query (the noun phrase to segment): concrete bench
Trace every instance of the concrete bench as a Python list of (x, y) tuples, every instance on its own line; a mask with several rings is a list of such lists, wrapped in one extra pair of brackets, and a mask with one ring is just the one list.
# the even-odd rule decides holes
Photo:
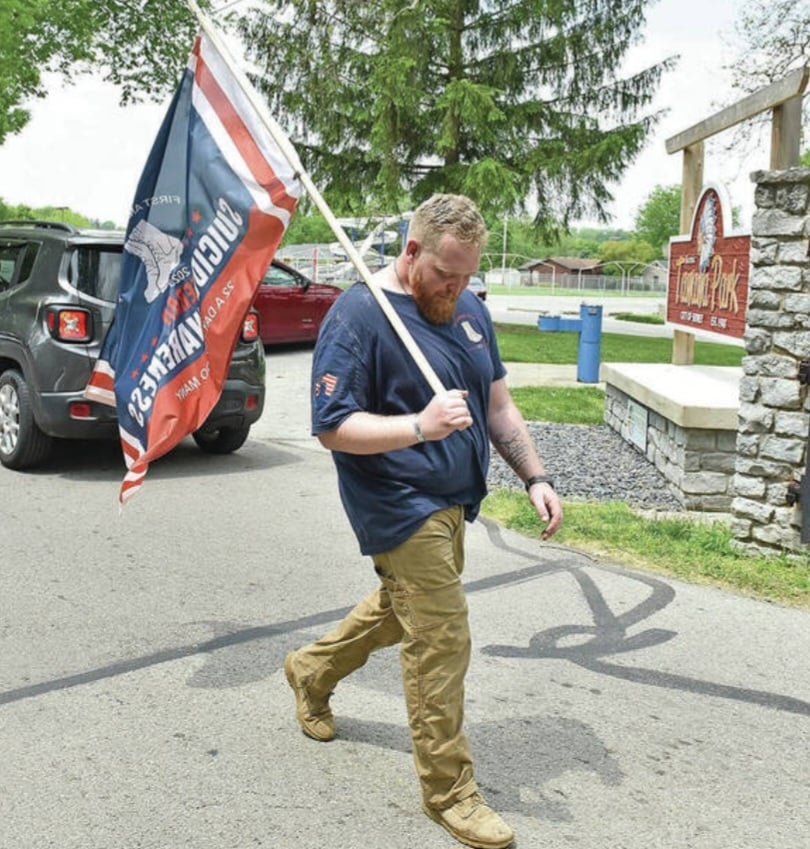
[(735, 470), (741, 367), (624, 363), (602, 363), (600, 376), (605, 384), (605, 422), (646, 456), (668, 480), (685, 509), (715, 512), (730, 512), (733, 495), (732, 482)]

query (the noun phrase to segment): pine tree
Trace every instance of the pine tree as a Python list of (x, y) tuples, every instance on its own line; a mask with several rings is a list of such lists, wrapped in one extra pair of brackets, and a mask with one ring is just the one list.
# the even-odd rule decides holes
[(524, 211), (530, 203), (538, 209), (536, 221), (547, 233), (585, 216), (607, 221), (606, 206), (612, 200), (611, 187), (643, 146), (659, 115), (646, 111), (670, 59), (623, 78), (617, 72), (631, 45), (638, 40), (649, 0), (415, 0), (408, 5), (402, 0), (270, 0), (242, 21), (241, 34), (258, 69), (257, 80), (322, 191), (342, 210), (359, 211), (374, 206), (389, 211), (440, 190), (469, 194), (492, 216)]

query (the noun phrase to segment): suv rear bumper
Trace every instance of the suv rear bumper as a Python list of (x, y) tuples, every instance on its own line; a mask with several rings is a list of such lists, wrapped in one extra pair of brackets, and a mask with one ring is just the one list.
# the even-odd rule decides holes
[[(118, 423), (115, 409), (105, 405), (87, 401), (80, 392), (65, 393), (44, 393), (39, 396), (37, 408), (37, 424), (44, 433), (55, 438), (88, 440), (93, 439), (114, 439), (118, 437)], [(264, 408), (265, 388), (261, 385), (257, 386), (240, 379), (226, 379), (220, 399), (201, 428), (205, 431), (217, 430), (223, 427), (238, 427), (254, 424), (260, 417)], [(70, 406), (74, 401), (90, 406), (90, 417), (78, 418), (70, 416)]]
[(199, 430), (203, 432), (209, 432), (218, 430), (223, 427), (238, 428), (254, 424), (261, 416), (263, 411), (265, 395), (264, 386), (253, 386), (242, 380), (234, 379), (228, 379), (225, 383), (219, 400), (207, 419)]
[[(70, 392), (68, 393), (41, 393), (38, 397), (36, 407), (36, 422), (40, 429), (49, 436), (57, 438), (72, 439), (103, 439), (116, 438), (118, 434), (118, 423), (115, 409), (105, 405), (87, 401), (81, 393)], [(90, 416), (85, 418), (75, 418), (70, 415), (70, 405), (77, 402), (88, 405), (90, 409)]]

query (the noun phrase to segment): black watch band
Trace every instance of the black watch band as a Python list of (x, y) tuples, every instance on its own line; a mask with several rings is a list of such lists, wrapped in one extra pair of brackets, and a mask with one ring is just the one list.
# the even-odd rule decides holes
[(536, 475), (528, 478), (524, 485), (527, 493), (534, 484), (543, 483), (548, 484), (553, 489), (555, 489), (553, 478), (545, 475)]

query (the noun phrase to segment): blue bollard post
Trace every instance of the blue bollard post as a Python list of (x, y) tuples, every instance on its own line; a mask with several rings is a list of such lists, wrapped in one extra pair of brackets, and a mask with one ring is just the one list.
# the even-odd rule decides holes
[(581, 326), (578, 350), (578, 357), (577, 380), (584, 383), (599, 383), (599, 375), (602, 327), (602, 306), (581, 304), (580, 311)]

